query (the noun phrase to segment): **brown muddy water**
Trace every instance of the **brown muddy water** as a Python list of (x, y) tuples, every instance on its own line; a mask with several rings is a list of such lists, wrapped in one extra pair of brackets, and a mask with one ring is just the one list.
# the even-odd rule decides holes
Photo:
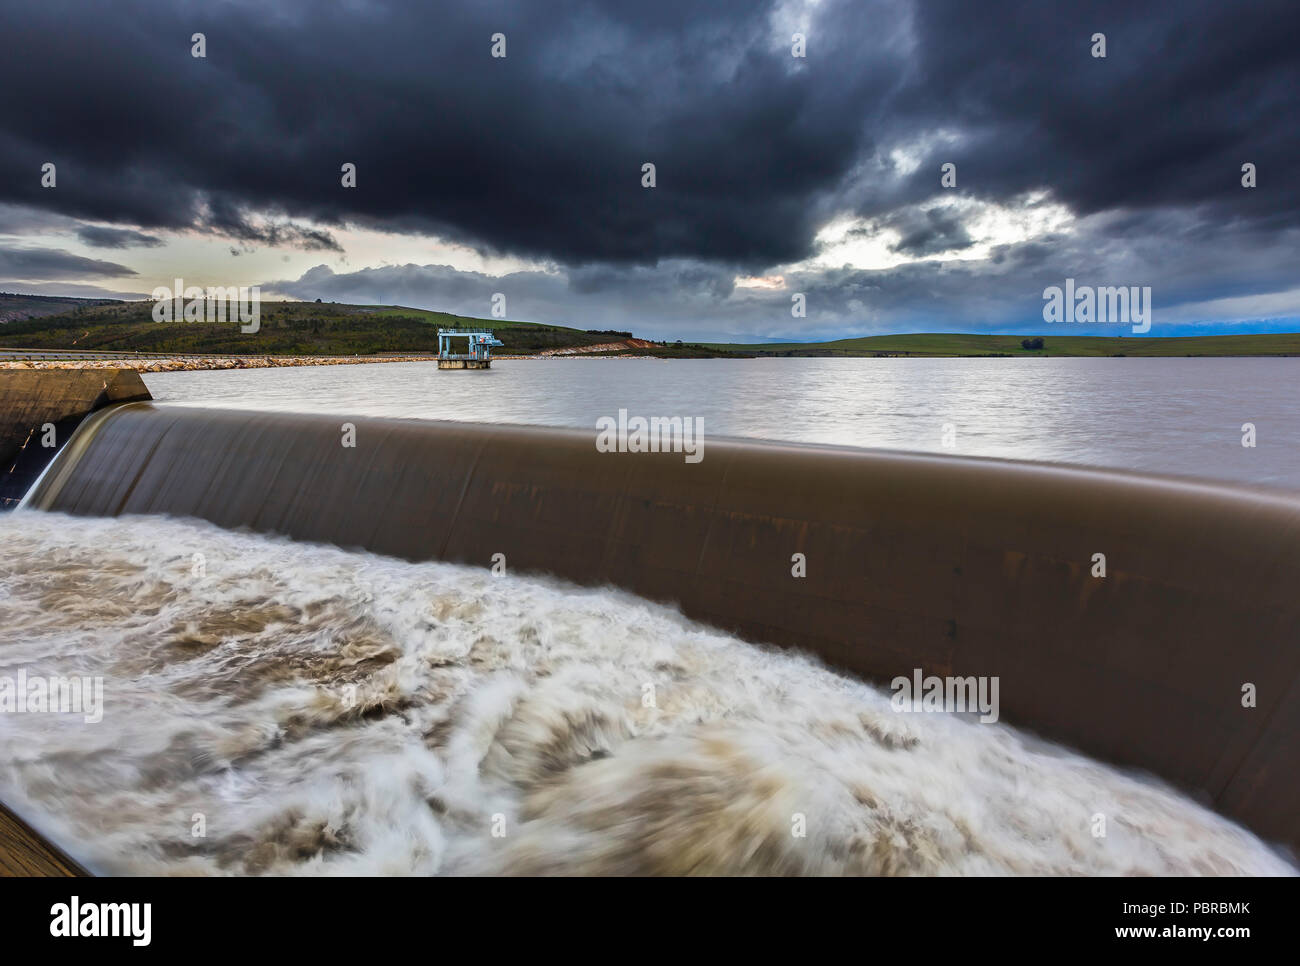
[(896, 712), (887, 692), (835, 674), (809, 658), (750, 645), (627, 594), (446, 564), (417, 564), (162, 518), (87, 519), (23, 510), (0, 517), (0, 679), (62, 675), (102, 681), (101, 714), (0, 713), (0, 796), (94, 871), (117, 874), (1119, 874), (1291, 874), (1289, 861), (1249, 833), (1148, 778), (1126, 775), (1006, 727), (951, 715)]

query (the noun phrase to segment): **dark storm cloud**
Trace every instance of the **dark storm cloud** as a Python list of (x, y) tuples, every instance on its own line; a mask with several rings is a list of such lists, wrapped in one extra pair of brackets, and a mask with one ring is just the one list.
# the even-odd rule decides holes
[[(102, 9), (55, 1), (42, 4), (7, 3), (0, 24), (15, 53), (0, 63), (0, 81), (11, 102), (0, 121), (0, 198), (44, 206), (85, 219), (131, 222), (147, 229), (207, 227), (247, 239), (250, 212), (271, 211), (332, 226), (348, 222), (437, 233), (473, 246), (565, 261), (649, 261), (678, 254), (762, 263), (806, 255), (825, 198), (872, 143), (868, 124), (898, 83), (907, 58), (897, 41), (906, 9), (900, 4), (829, 4), (806, 61), (790, 57), (790, 30), (772, 27), (770, 7), (745, 0), (715, 3), (539, 4), (231, 4), (210, 8), (138, 0)], [(38, 176), (42, 162), (58, 164), (58, 188), (41, 189)], [(197, 30), (207, 34), (207, 59), (191, 58), (189, 37)], [(496, 30), (507, 34), (508, 57), (492, 59), (489, 38)], [(357, 164), (357, 188), (340, 187), (340, 164)], [(642, 163), (656, 163), (658, 188), (641, 188)]]
[(75, 221), (56, 214), (29, 207), (5, 204), (0, 201), (0, 235), (26, 235), (64, 230), (76, 225)]
[[(1088, 223), (1075, 238), (1037, 238), (978, 262), (804, 275), (797, 283), (824, 293), (825, 321), (902, 318), (906, 299), (983, 324), (1017, 315), (1027, 279), (1092, 271), (1185, 288), (1179, 299), (1230, 294), (1248, 284), (1288, 286), (1273, 270), (1300, 212), (1300, 133), (1294, 92), (1300, 88), (1300, 6), (1293, 0), (1045, 3), (1040, 0), (830, 0), (808, 7), (807, 58), (790, 57), (790, 34), (800, 18), (753, 0), (590, 3), (375, 2), (278, 4), (249, 0), (204, 7), (160, 0), (130, 0), (110, 5), (0, 0), (0, 90), (0, 202), (153, 231), (201, 228), (240, 242), (339, 251), (333, 232), (351, 225), (439, 235), (485, 252), (510, 252), (559, 267), (555, 273), (526, 273), (540, 312), (562, 318), (569, 303), (593, 315), (637, 310), (670, 326), (712, 305), (720, 325), (774, 296), (731, 291), (731, 279), (800, 260), (817, 251), (816, 233), (830, 217), (850, 210), (900, 234), (894, 250), (917, 258), (971, 247), (971, 231), (952, 210), (934, 208), (942, 162), (957, 164), (956, 197), (1015, 206), (1030, 191), (1045, 191)], [(309, 280), (325, 287), (425, 291), (424, 303), (452, 307), (462, 298), (466, 279), (408, 266)], [(39, 186), (43, 162), (58, 163), (58, 188)], [(1259, 188), (1242, 188), (1240, 167), (1258, 164)], [(658, 188), (639, 186), (645, 161), (657, 164)], [(357, 164), (357, 188), (340, 187), (342, 163)], [(490, 36), (506, 33), (508, 57), (490, 57)], [(189, 55), (193, 32), (206, 33), (207, 59)], [(1105, 32), (1108, 57), (1090, 57), (1090, 37)]]
[(886, 225), (899, 231), (899, 240), (889, 248), (894, 251), (916, 256), (925, 256), (968, 248), (973, 241), (957, 213), (938, 207), (926, 209), (908, 208), (885, 220)]
[(267, 295), (284, 295), (307, 301), (316, 299), (363, 304), (393, 304), (418, 307), (433, 305), (447, 311), (473, 317), (491, 317), (494, 296), (505, 295), (505, 316), (514, 320), (570, 325), (582, 328), (621, 328), (651, 334), (688, 319), (697, 324), (703, 319), (727, 311), (727, 300), (733, 293), (733, 273), (727, 269), (692, 260), (668, 259), (656, 267), (634, 266), (580, 270), (572, 274), (524, 270), (499, 276), (459, 270), (443, 265), (401, 265), (338, 273), (321, 264), (296, 279), (263, 282), (262, 289)]
[(0, 248), (0, 279), (25, 280), (49, 280), (133, 276), (137, 274), (134, 270), (119, 264), (82, 257), (62, 250), (38, 248)]
[[(1071, 235), (1046, 236), (1039, 242), (998, 247), (987, 260), (924, 260), (885, 270), (809, 269), (785, 274), (784, 287), (772, 290), (735, 287), (733, 269), (692, 259), (667, 259), (658, 266), (605, 267), (566, 273), (532, 271), (496, 276), (433, 265), (392, 266), (339, 273), (322, 264), (295, 279), (263, 282), (264, 293), (340, 302), (432, 306), (466, 316), (489, 317), (495, 293), (506, 295), (507, 318), (589, 328), (630, 330), (643, 336), (701, 341), (749, 341), (836, 338), (880, 332), (965, 331), (1127, 335), (1127, 326), (1099, 327), (1092, 332), (1044, 323), (1042, 291), (1072, 276), (1098, 284), (1151, 286), (1154, 309), (1152, 335), (1177, 334), (1177, 327), (1206, 319), (1199, 306), (1218, 298), (1243, 298), (1248, 307), (1219, 313), (1220, 331), (1232, 331), (1231, 322), (1300, 317), (1300, 292), (1295, 279), (1294, 253), (1300, 246), (1300, 229), (1263, 239), (1243, 223), (1226, 228), (1215, 245), (1187, 246), (1171, 261), (1168, 240), (1193, 232), (1197, 223), (1191, 214), (1162, 214), (1097, 216)], [(806, 294), (807, 319), (791, 316), (791, 294)], [(1252, 297), (1271, 310), (1249, 310)], [(1113, 222), (1123, 222), (1123, 236)]]
[(76, 229), (77, 236), (82, 243), (90, 247), (114, 249), (124, 249), (136, 247), (144, 247), (151, 248), (160, 247), (165, 244), (160, 238), (131, 229), (121, 229), (89, 225), (82, 225)]
[[(1296, 97), (1300, 76), (1295, 37), (1300, 36), (1300, 6), (1290, 0), (1258, 0), (1245, 4), (1200, 0), (1145, 4), (1114, 0), (1063, 5), (1023, 0), (992, 5), (961, 0), (932, 0), (915, 6), (919, 82), (901, 93), (898, 114), (928, 124), (956, 126), (962, 133), (961, 147), (931, 153), (914, 179), (924, 189), (943, 161), (957, 162), (962, 184), (977, 194), (1005, 198), (1032, 187), (1047, 188), (1079, 214), (1115, 209), (1205, 205), (1213, 217), (1252, 219), (1263, 228), (1293, 225), (1300, 210), (1300, 181), (1293, 176), (1300, 140)], [(1240, 185), (1242, 163), (1258, 165), (1261, 187), (1251, 192)], [(1106, 59), (1092, 58), (1090, 38), (1098, 31), (1106, 35)]]

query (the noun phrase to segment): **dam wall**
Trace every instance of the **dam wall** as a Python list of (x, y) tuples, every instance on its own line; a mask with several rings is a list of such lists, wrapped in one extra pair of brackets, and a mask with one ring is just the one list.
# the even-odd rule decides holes
[[(48, 370), (0, 370), (0, 509), (8, 509), (16, 504), (86, 415), (110, 403), (152, 398), (138, 373), (128, 369), (83, 370), (52, 369)], [(56, 445), (43, 445), (48, 440)]]
[(216, 410), (132, 403), (91, 416), (32, 493), (31, 506), (77, 514), (171, 514), (414, 560), (437, 559), (487, 567), (502, 553), (511, 574), (550, 574), (588, 586), (611, 585), (679, 607), (688, 616), (754, 641), (806, 650), (845, 671), (882, 684), (911, 675), (998, 677), (1001, 719), (1115, 764), (1153, 772), (1271, 841), (1300, 845), (1300, 497), (1189, 481), (1036, 464), (709, 439), (701, 463), (687, 463), (682, 454), (597, 452), (592, 431)]
[(80, 865), (43, 837), (0, 802), (0, 877), (83, 877), (89, 875)]

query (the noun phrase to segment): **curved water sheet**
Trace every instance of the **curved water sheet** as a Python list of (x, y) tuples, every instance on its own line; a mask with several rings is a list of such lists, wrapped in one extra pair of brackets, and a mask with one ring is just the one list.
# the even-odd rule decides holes
[(1249, 833), (1154, 781), (1123, 774), (999, 724), (893, 711), (888, 692), (837, 675), (811, 659), (749, 645), (630, 595), (440, 563), (417, 564), (157, 517), (82, 518), (23, 510), (0, 519), (0, 677), (103, 679), (103, 713), (0, 713), (0, 795), (96, 872), (122, 874), (752, 873), (848, 874), (1290, 874), (1289, 861)]

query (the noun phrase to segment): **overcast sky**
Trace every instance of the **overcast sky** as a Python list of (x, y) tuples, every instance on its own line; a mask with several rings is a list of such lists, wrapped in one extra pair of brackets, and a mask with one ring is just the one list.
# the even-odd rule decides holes
[[(1300, 46), (1300, 4), (1292, 0), (1168, 0), (1164, 3), (947, 0), (537, 2), (333, 0), (320, 3), (0, 0), (0, 291), (140, 297), (179, 276), (189, 285), (260, 284), (263, 296), (409, 305), (488, 317), (494, 292), (506, 295), (506, 316), (689, 340), (835, 337), (898, 331), (1044, 332), (1043, 288), (1061, 284), (1151, 286), (1155, 335), (1300, 329)], [(1125, 334), (1127, 327), (1094, 325), (1069, 334)], [(1255, 164), (1256, 188), (1242, 186), (1244, 163)], [(342, 185), (344, 163), (356, 165), (356, 187)], [(806, 318), (791, 314), (796, 292), (806, 296)], [(955, 164), (955, 187), (941, 185), (944, 164)], [(644, 187), (643, 164), (655, 164), (655, 187)], [(493, 34), (505, 35), (505, 57), (493, 56)], [(42, 186), (44, 164), (54, 164), (55, 186)], [(195, 57), (193, 34), (203, 33), (206, 57)], [(1096, 57), (1095, 33), (1105, 34), (1106, 57)]]

